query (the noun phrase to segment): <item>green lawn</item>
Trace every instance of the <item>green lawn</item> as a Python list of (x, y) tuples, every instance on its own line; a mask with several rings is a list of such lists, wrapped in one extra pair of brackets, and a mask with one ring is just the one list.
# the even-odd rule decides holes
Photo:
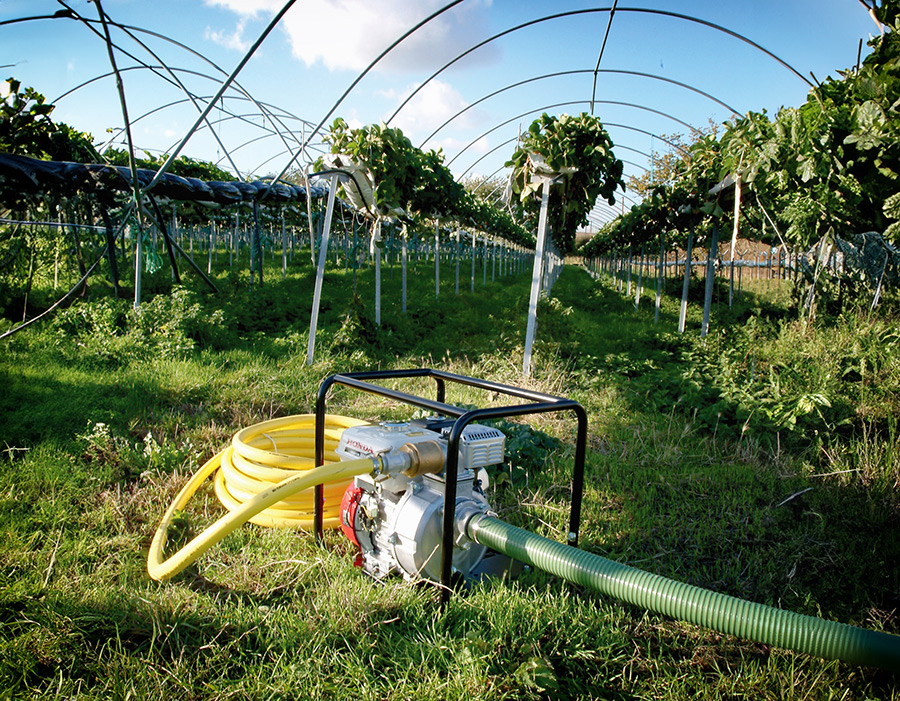
[[(887, 699), (900, 698), (900, 675), (779, 650), (674, 621), (567, 584), (537, 570), (458, 593), (442, 611), (437, 588), (394, 581), (376, 585), (353, 567), (352, 546), (334, 532), (320, 548), (308, 534), (244, 526), (170, 583), (155, 583), (145, 574), (147, 547), (161, 515), (188, 475), (243, 427), (271, 417), (312, 411), (319, 383), (331, 373), (375, 368), (434, 367), (572, 397), (587, 408), (590, 430), (581, 547), (636, 567), (752, 601), (900, 634), (900, 454), (896, 419), (900, 410), (900, 343), (896, 314), (849, 314), (808, 324), (792, 317), (778, 288), (745, 289), (734, 309), (727, 309), (727, 290), (718, 295), (710, 337), (699, 340), (699, 305), (692, 301), (686, 335), (676, 334), (679, 299), (665, 295), (658, 326), (646, 296), (639, 309), (611, 286), (569, 265), (540, 311), (533, 379), (520, 378), (529, 275), (483, 281), (480, 265), (471, 294), (469, 262), (463, 261), (460, 296), (454, 294), (453, 263), (443, 263), (440, 299), (434, 300), (433, 264), (420, 261), (409, 281), (409, 309), (400, 313), (400, 269), (385, 267), (382, 326), (375, 327), (371, 270), (354, 275), (339, 268), (327, 274), (315, 364), (305, 365), (313, 270), (298, 254), (282, 283), (279, 259), (272, 262), (263, 289), (249, 290), (246, 274), (219, 271), (220, 297), (195, 288), (147, 302), (137, 319), (126, 302), (81, 302), (50, 321), (4, 340), (0, 370), (0, 698), (359, 699)], [(561, 441), (489, 495), (501, 519), (560, 540), (567, 527), (575, 420), (567, 414), (534, 417), (534, 428)], [(340, 389), (329, 410), (365, 419), (408, 417), (412, 409)], [(193, 502), (187, 520), (197, 532), (222, 511), (210, 489)], [(468, 389), (451, 389), (449, 402), (487, 404), (495, 399)], [(148, 282), (150, 291), (167, 288), (166, 272)], [(680, 293), (680, 282), (669, 279), (669, 294)]]

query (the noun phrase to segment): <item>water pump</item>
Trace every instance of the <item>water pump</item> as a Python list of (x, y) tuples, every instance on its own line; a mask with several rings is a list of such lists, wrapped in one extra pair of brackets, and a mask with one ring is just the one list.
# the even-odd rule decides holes
[[(274, 419), (238, 432), (229, 448), (214, 456), (189, 480), (163, 516), (148, 553), (148, 572), (153, 579), (168, 579), (184, 569), (233, 530), (249, 520), (261, 525), (311, 528), (320, 540), (325, 526), (339, 527), (359, 549), (357, 564), (376, 580), (396, 573), (410, 580), (429, 580), (441, 583), (441, 601), (446, 604), (459, 581), (472, 581), (485, 574), (503, 571), (511, 558), (579, 585), (661, 614), (751, 640), (827, 658), (900, 671), (900, 637), (790, 612), (685, 584), (577, 549), (588, 420), (578, 402), (529, 390), (430, 369), (336, 374), (323, 381), (317, 397), (315, 415)], [(504, 461), (504, 434), (486, 424), (492, 419), (560, 411), (575, 413), (577, 423), (567, 542), (555, 542), (503, 522), (489, 509), (484, 468)], [(433, 414), (432, 418), (407, 422), (373, 424), (325, 413), (327, 394), (337, 384), (415, 406)], [(216, 493), (230, 511), (167, 559), (163, 557), (169, 525), (203, 483), (214, 474)], [(445, 384), (453, 383), (486, 390), (494, 398), (512, 398), (512, 404), (471, 409), (445, 402)], [(404, 392), (376, 382), (426, 378), (436, 382), (436, 400)]]
[[(394, 422), (350, 428), (344, 431), (336, 452), (343, 459), (354, 459), (397, 451), (416, 452), (418, 468), (396, 474), (358, 475), (347, 488), (341, 503), (341, 527), (344, 533), (360, 550), (357, 564), (376, 580), (394, 573), (411, 580), (424, 579), (440, 581), (442, 518), (447, 475), (445, 471), (448, 427), (443, 419), (436, 418), (419, 422)], [(487, 571), (495, 572), (497, 567), (482, 568), (488, 549), (466, 536), (465, 524), (472, 515), (491, 513), (485, 493), (487, 474), (483, 468), (503, 463), (505, 454), (505, 435), (495, 428), (471, 424), (462, 433), (457, 471), (454, 477), (457, 485), (453, 540), (452, 571), (472, 580)]]

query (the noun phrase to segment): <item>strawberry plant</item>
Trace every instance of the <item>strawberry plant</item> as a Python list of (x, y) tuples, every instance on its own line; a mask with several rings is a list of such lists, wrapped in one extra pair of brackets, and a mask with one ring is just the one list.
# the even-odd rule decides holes
[[(439, 151), (423, 151), (413, 146), (401, 130), (375, 124), (352, 130), (342, 118), (336, 118), (325, 137), (330, 144), (332, 153), (345, 154), (356, 163), (365, 168), (374, 186), (374, 202), (379, 215), (384, 216), (401, 211), (427, 219), (435, 218), (456, 221), (525, 245), (533, 245), (533, 240), (525, 230), (507, 214), (473, 197), (454, 177), (443, 161), (443, 154)], [(323, 166), (321, 159), (316, 168)]]
[(549, 202), (548, 220), (555, 243), (563, 252), (573, 249), (576, 228), (587, 223), (587, 216), (598, 197), (604, 197), (611, 205), (615, 203), (614, 191), (619, 187), (626, 188), (623, 179), (623, 163), (614, 156), (612, 140), (599, 119), (585, 113), (575, 117), (565, 114), (558, 117), (545, 114), (533, 122), (522, 138), (520, 145), (506, 165), (513, 168), (513, 188), (526, 215), (535, 220), (540, 209), (539, 192), (542, 182), (534, 177), (535, 173), (558, 174)]
[(357, 163), (367, 168), (374, 186), (374, 202), (380, 215), (398, 209), (406, 210), (413, 197), (419, 180), (418, 151), (400, 129), (374, 124), (352, 130), (342, 118), (336, 118), (325, 138), (331, 145), (333, 153), (346, 154)]

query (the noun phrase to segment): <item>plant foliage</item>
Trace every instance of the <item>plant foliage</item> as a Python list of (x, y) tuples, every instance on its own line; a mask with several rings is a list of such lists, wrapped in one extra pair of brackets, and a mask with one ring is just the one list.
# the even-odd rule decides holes
[(540, 172), (558, 174), (557, 186), (551, 192), (548, 208), (548, 221), (554, 240), (562, 252), (573, 249), (576, 228), (587, 223), (587, 216), (598, 197), (604, 197), (611, 205), (615, 203), (614, 191), (620, 187), (624, 190), (623, 163), (614, 156), (612, 140), (599, 119), (585, 113), (575, 116), (564, 114), (557, 117), (545, 113), (531, 124), (513, 155), (506, 165), (513, 168), (512, 188), (525, 212), (535, 221), (540, 209), (539, 193), (542, 181), (534, 176)]

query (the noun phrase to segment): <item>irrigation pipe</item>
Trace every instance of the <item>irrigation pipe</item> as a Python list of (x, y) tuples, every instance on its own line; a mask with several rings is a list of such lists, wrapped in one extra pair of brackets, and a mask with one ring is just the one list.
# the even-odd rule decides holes
[(476, 515), (467, 524), (466, 533), (472, 540), (515, 559), (579, 585), (661, 614), (727, 634), (828, 659), (839, 659), (853, 664), (876, 666), (900, 673), (900, 637), (780, 609), (707, 590), (634, 568), (570, 546), (547, 539), (488, 516)]
[[(324, 527), (335, 528), (340, 525), (340, 502), (349, 480), (355, 475), (373, 472), (373, 457), (341, 462), (334, 452), (341, 434), (345, 428), (367, 423), (350, 417), (326, 415), (325, 432), (326, 464), (315, 468), (315, 415), (296, 415), (267, 421), (245, 428), (234, 435), (230, 446), (206, 462), (187, 482), (167, 509), (154, 535), (148, 555), (148, 573), (154, 580), (166, 580), (178, 574), (229, 534), (248, 521), (262, 526), (312, 528), (314, 516), (313, 486), (324, 485)], [(215, 494), (229, 511), (172, 555), (164, 559), (169, 527), (199, 489), (212, 475), (215, 480)]]

